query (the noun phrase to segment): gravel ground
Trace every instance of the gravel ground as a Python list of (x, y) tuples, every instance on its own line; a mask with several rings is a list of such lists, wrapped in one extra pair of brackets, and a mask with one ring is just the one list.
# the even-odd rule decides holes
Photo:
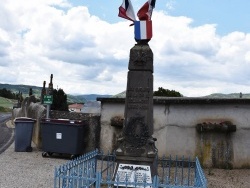
[(7, 150), (0, 155), (0, 188), (50, 188), (54, 187), (54, 172), (55, 166), (58, 166), (67, 162), (68, 160), (64, 159), (52, 158), (42, 158), (42, 152), (37, 150), (36, 148), (33, 148), (33, 152), (14, 152), (14, 142)]
[[(50, 188), (54, 187), (54, 167), (65, 163), (70, 159), (52, 158), (42, 158), (42, 152), (33, 147), (33, 152), (14, 152), (14, 142), (7, 150), (0, 155), (0, 188)], [(208, 181), (208, 188), (250, 188), (250, 169), (236, 169), (232, 170), (212, 169), (205, 169), (205, 175)]]
[(209, 169), (211, 170), (205, 169), (205, 175), (208, 181), (208, 188), (250, 188), (250, 169), (235, 169), (231, 170), (215, 169)]

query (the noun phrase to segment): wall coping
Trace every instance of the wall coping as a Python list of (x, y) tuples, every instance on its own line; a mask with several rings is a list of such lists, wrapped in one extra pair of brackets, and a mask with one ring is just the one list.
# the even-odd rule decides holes
[[(219, 104), (219, 105), (223, 104), (227, 105), (236, 104), (246, 105), (250, 105), (250, 99), (242, 98), (217, 98), (189, 97), (158, 97), (154, 96), (153, 99), (153, 103), (156, 104), (211, 104), (215, 105)], [(125, 98), (104, 98), (99, 97), (95, 100), (102, 102), (100, 103), (125, 103)]]

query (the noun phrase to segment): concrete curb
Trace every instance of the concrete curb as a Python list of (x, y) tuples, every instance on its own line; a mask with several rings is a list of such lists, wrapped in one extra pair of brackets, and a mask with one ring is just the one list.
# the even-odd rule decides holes
[(0, 155), (2, 153), (10, 147), (10, 146), (14, 141), (14, 129), (13, 131), (14, 127), (11, 122), (11, 120), (7, 120), (9, 121), (5, 122), (6, 126), (10, 129), (11, 129), (11, 134), (9, 140), (1, 147), (0, 148)]
[(16, 127), (14, 126), (16, 125), (12, 124), (12, 120), (8, 120), (6, 123), (6, 125), (9, 129), (10, 128), (14, 129)]

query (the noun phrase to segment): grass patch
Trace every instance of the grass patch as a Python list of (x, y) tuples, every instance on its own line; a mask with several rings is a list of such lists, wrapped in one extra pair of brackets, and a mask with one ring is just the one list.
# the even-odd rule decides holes
[(0, 112), (11, 112), (12, 110), (13, 109), (7, 108), (0, 106)]
[(0, 112), (11, 112), (13, 108), (13, 105), (18, 102), (15, 100), (5, 98), (1, 97), (0, 98)]

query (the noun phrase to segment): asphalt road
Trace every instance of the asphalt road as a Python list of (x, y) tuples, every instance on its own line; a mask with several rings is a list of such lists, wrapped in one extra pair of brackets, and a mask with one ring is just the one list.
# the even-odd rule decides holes
[(11, 113), (0, 113), (0, 154), (6, 150), (13, 142), (14, 140), (14, 129), (10, 128), (9, 129), (6, 125), (6, 123), (11, 117)]

